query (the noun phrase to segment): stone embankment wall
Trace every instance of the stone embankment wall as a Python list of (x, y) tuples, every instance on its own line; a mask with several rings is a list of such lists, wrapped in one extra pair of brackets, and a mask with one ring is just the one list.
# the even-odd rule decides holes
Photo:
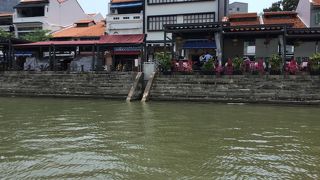
[[(60, 72), (43, 72), (39, 73), (35, 72), (0, 72), (0, 96), (40, 96), (47, 97), (81, 97), (96, 98), (117, 99), (121, 99), (125, 100), (133, 84), (136, 73), (119, 72), (109, 73), (85, 73), (71, 74)], [(139, 99), (142, 93), (142, 90), (134, 95), (134, 99)]]
[(267, 103), (278, 104), (282, 103), (291, 104), (320, 104), (320, 80), (319, 76), (273, 76), (247, 76), (227, 76), (219, 77), (207, 75), (158, 75), (155, 80), (151, 89), (150, 96), (150, 100), (162, 100), (175, 101), (179, 100), (188, 101), (199, 101), (222, 102), (247, 103)]

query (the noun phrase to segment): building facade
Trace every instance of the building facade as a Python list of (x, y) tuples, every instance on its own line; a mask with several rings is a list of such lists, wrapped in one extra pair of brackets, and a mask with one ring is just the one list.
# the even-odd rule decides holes
[(7, 32), (12, 32), (14, 31), (13, 22), (12, 16), (13, 16), (12, 14), (8, 13), (0, 13), (0, 29)]
[(238, 2), (232, 2), (234, 3), (230, 3), (229, 6), (229, 14), (238, 13), (248, 13), (248, 3)]
[[(169, 39), (168, 43), (172, 37), (172, 33), (164, 34), (164, 25), (201, 24), (215, 23), (221, 21), (223, 17), (227, 15), (228, 6), (229, 2), (228, 0), (182, 0), (178, 1), (172, 0), (145, 0), (145, 16), (144, 20), (145, 26), (144, 26), (147, 37), (146, 41), (147, 45), (147, 52), (149, 55), (148, 59), (153, 59), (154, 55), (157, 51), (161, 51), (164, 44), (164, 39)], [(202, 39), (207, 37), (202, 36), (200, 37), (188, 37), (181, 43), (185, 43), (186, 39)], [(177, 48), (178, 44), (171, 44), (170, 46), (172, 53), (174, 48)]]
[(142, 0), (112, 0), (109, 4), (109, 14), (108, 14), (106, 19), (107, 23), (107, 33), (111, 35), (112, 34), (142, 34), (143, 32), (143, 11), (144, 7), (143, 2)]
[(48, 30), (52, 32), (59, 30), (67, 26), (71, 25), (75, 22), (81, 19), (87, 19), (88, 16), (83, 10), (77, 1), (78, 0), (21, 0), (19, 4), (14, 7), (15, 9), (13, 18), (13, 22), (15, 26), (17, 36), (22, 36), (28, 33), (32, 32), (36, 30)]
[(307, 26), (308, 27), (320, 27), (320, 0), (300, 0), (297, 8), (296, 11), (299, 15), (300, 17)]

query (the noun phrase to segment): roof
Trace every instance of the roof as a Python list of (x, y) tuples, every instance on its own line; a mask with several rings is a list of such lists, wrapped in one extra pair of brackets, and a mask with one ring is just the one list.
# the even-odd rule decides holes
[(145, 36), (144, 34), (131, 34), (129, 35), (106, 35), (101, 37), (100, 40), (99, 44), (142, 44), (144, 42)]
[(92, 23), (96, 24), (94, 20), (92, 19), (84, 19), (80, 20), (76, 22), (75, 23), (75, 24), (88, 23)]
[[(21, 0), (20, 3), (37, 3), (50, 2), (48, 0)], [(69, 0), (57, 0), (58, 3), (63, 3)]]
[(239, 13), (235, 14), (231, 14), (228, 16), (230, 20), (231, 19), (236, 19), (249, 18), (253, 18), (258, 17), (257, 13)]
[(93, 45), (98, 43), (99, 42), (95, 40), (92, 40), (88, 41), (44, 41), (31, 43), (25, 44), (16, 45), (19, 47), (26, 47), (43, 46), (58, 45), (62, 46), (60, 45)]
[(120, 3), (133, 2), (138, 2), (136, 1), (140, 2), (142, 0), (111, 0), (111, 3)]
[(11, 13), (0, 13), (0, 17), (12, 17), (14, 15)]
[(281, 16), (286, 15), (284, 16), (291, 15), (297, 15), (298, 13), (294, 11), (277, 11), (275, 12), (266, 12), (262, 15), (267, 16)]
[(264, 25), (265, 24), (293, 24), (291, 25), (295, 28), (305, 28), (306, 26), (302, 21), (297, 15), (297, 13), (292, 11), (284, 11), (282, 12), (272, 12), (264, 13), (263, 18)]
[(226, 18), (230, 23), (231, 26), (235, 26), (252, 25), (258, 25), (260, 24), (259, 15), (258, 17), (257, 13), (240, 13), (238, 14), (232, 14), (227, 18)]
[(93, 45), (97, 44), (104, 45), (112, 45), (114, 46), (127, 44), (125, 45), (138, 45), (143, 43), (145, 38), (145, 34), (133, 34), (131, 35), (105, 35), (100, 37), (100, 40), (80, 41), (47, 41), (39, 42), (24, 44), (16, 45), (16, 47), (32, 47), (49, 46), (53, 45), (60, 46), (66, 46), (85, 45)]
[(48, 0), (21, 0), (20, 3), (47, 3), (50, 1)]
[(311, 3), (316, 6), (320, 6), (320, 0), (311, 0)]
[(74, 26), (67, 28), (61, 30), (57, 32), (52, 34), (53, 38), (57, 38), (76, 37), (99, 37), (105, 34), (105, 24), (104, 22), (100, 22), (96, 24), (91, 26), (85, 27), (78, 27)]
[(229, 24), (232, 26), (241, 26), (254, 25), (258, 25), (262, 23), (267, 25), (274, 24), (289, 24), (293, 26), (291, 27), (298, 28), (305, 28), (306, 26), (298, 16), (297, 12), (291, 11), (282, 11), (280, 12), (265, 12), (262, 17), (262, 21), (260, 23), (260, 16), (257, 15), (257, 13), (250, 13), (232, 14), (228, 16), (229, 17), (224, 19), (224, 20), (231, 23)]

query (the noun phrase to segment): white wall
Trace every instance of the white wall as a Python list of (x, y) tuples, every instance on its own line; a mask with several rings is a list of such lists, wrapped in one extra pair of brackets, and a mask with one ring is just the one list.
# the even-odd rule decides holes
[(105, 20), (101, 13), (98, 13), (93, 16), (88, 15), (88, 18), (91, 19), (92, 19), (97, 23), (98, 22), (102, 22), (100, 21)]
[(266, 40), (267, 39), (256, 39), (256, 56), (257, 58), (264, 57), (271, 57), (272, 54), (278, 54), (278, 44), (279, 46), (278, 38), (273, 38), (275, 39), (270, 39), (268, 44), (265, 44)]
[(119, 30), (108, 30), (108, 34), (112, 35), (113, 34), (141, 34), (143, 33), (142, 29), (123, 29)]
[(88, 19), (88, 16), (83, 10), (77, 1), (78, 0), (70, 0), (66, 1), (63, 3), (59, 4), (57, 0), (50, 0), (49, 8), (48, 11), (47, 16), (48, 18), (47, 22), (48, 22), (49, 29), (53, 30), (53, 31), (61, 29), (63, 27), (70, 25), (79, 20), (84, 19)]
[[(140, 13), (134, 13), (130, 14), (111, 14), (107, 15), (106, 22), (107, 20), (107, 29), (106, 29), (108, 34), (114, 34), (116, 31), (118, 35), (119, 34), (142, 34), (143, 32), (143, 15)], [(135, 17), (139, 17), (139, 19), (135, 19)], [(116, 18), (118, 19), (113, 19)]]
[[(215, 20), (217, 21), (219, 20), (218, 9), (218, 0), (212, 1), (195, 2), (177, 3), (165, 4), (153, 5), (149, 5), (147, 4), (147, 0), (145, 0), (146, 6), (146, 11), (145, 15), (146, 15), (145, 21), (146, 25), (145, 26), (145, 31), (147, 34), (147, 41), (154, 40), (164, 40), (164, 34), (161, 30), (161, 32), (148, 32), (147, 27), (147, 23), (148, 16), (170, 15), (200, 13), (210, 13), (215, 12)], [(183, 16), (178, 17), (178, 22), (176, 23), (183, 23), (183, 19), (181, 17)], [(167, 36), (170, 37), (170, 35)]]
[(300, 0), (298, 5), (296, 11), (298, 14), (298, 15), (308, 28), (309, 26), (310, 28), (311, 20), (311, 4), (309, 0)]
[(218, 1), (205, 1), (203, 2), (199, 2), (179, 3), (164, 4), (156, 5), (147, 5), (146, 3), (146, 16), (160, 15), (179, 14), (197, 13), (208, 12), (216, 12), (216, 22), (218, 19), (218, 13), (217, 15), (218, 9)]

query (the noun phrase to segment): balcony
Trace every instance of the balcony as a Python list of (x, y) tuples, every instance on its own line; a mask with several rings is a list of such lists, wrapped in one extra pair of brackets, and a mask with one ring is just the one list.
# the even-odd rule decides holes
[(107, 18), (107, 28), (110, 30), (114, 30), (133, 29), (142, 29), (143, 27), (143, 15), (139, 13), (135, 13), (137, 14), (120, 14), (108, 15)]
[(133, 22), (131, 23), (143, 22), (143, 15), (141, 13), (137, 13), (135, 14), (112, 14), (107, 16), (107, 22), (114, 23), (128, 23)]
[(43, 23), (47, 21), (47, 17), (43, 16), (29, 17), (19, 17), (19, 15), (15, 14), (14, 13), (13, 22), (16, 23), (21, 23), (36, 22), (41, 22)]
[(4, 30), (2, 31), (10, 32), (10, 26), (12, 25), (0, 25), (0, 29)]

